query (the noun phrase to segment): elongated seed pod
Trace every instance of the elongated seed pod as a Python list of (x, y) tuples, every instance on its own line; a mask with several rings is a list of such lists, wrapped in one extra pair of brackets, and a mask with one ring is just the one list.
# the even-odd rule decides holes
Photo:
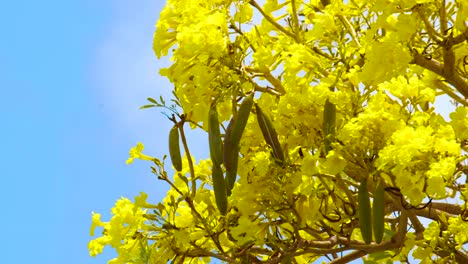
[(358, 191), (358, 199), (359, 205), (358, 203), (359, 220), (360, 228), (362, 236), (366, 244), (370, 244), (372, 240), (372, 234), (371, 211), (370, 201), (367, 184), (367, 179), (360, 183)]
[(376, 187), (374, 194), (373, 201), (373, 208), (372, 206), (373, 214), (373, 227), (375, 242), (379, 244), (382, 240), (384, 232), (385, 225), (384, 220), (385, 213), (384, 212), (385, 203), (384, 196), (384, 188), (382, 180), (379, 180)]
[(239, 144), (234, 144), (231, 137), (232, 131), (233, 126), (236, 121), (235, 115), (230, 121), (226, 130), (223, 148), (223, 160), (226, 171), (226, 176), (225, 178), (227, 194), (229, 196), (231, 195), (231, 191), (234, 185), (237, 174), (237, 168), (239, 152)]
[(171, 161), (174, 167), (177, 171), (181, 171), (182, 169), (182, 160), (180, 151), (179, 140), (179, 135), (178, 126), (174, 125), (169, 134), (169, 151), (171, 159)]
[(268, 116), (264, 113), (258, 105), (259, 104), (255, 104), (257, 116), (258, 123), (259, 125), (266, 142), (270, 145), (273, 151), (273, 154), (274, 158), (282, 164), (285, 160), (283, 151), (281, 145), (280, 145), (277, 133), (271, 121)]
[(219, 125), (218, 114), (215, 103), (213, 103), (210, 108), (209, 112), (208, 125), (209, 144), (210, 150), (210, 156), (213, 164), (220, 165), (223, 163), (223, 145), (220, 132)]
[(323, 120), (324, 146), (325, 144), (325, 154), (329, 154), (327, 153), (332, 150), (332, 146), (331, 145), (334, 140), (335, 135), (336, 113), (336, 106), (327, 100), (324, 105)]
[(213, 103), (210, 108), (209, 112), (208, 125), (209, 142), (211, 161), (212, 159), (212, 174), (213, 188), (215, 196), (216, 203), (219, 211), (225, 216), (227, 209), (227, 199), (226, 186), (223, 171), (222, 173), (221, 165), (223, 161), (222, 147), (222, 142), (220, 133), (218, 115), (215, 103)]
[(237, 148), (235, 154), (233, 151), (232, 155), (235, 155), (231, 162), (232, 162), (232, 168), (228, 170), (227, 168), (226, 171), (226, 179), (225, 177), (226, 183), (226, 187), (227, 195), (230, 196), (236, 180), (237, 174), (238, 163), (239, 153), (239, 148)]
[(214, 195), (215, 193), (215, 198), (218, 209), (222, 215), (226, 215), (227, 209), (227, 196), (225, 182), (224, 176), (220, 165), (214, 164), (213, 163), (212, 170), (212, 176)]
[(232, 131), (233, 126), (236, 120), (236, 116), (232, 117), (226, 129), (225, 134), (223, 148), (223, 162), (226, 169), (227, 170), (231, 170), (233, 166), (233, 161), (235, 156), (231, 155), (235, 146), (233, 145), (231, 137)]
[(254, 93), (246, 97), (242, 103), (236, 115), (231, 120), (227, 128), (225, 136), (223, 154), (223, 160), (226, 170), (226, 180), (227, 192), (228, 196), (230, 195), (236, 179), (237, 175), (237, 168), (239, 155), (240, 145), (240, 141), (249, 117), (251, 109), (253, 105), (253, 99)]
[(236, 119), (233, 125), (230, 137), (231, 137), (232, 142), (237, 143), (235, 142), (240, 142), (242, 135), (247, 123), (253, 104), (253, 101), (254, 93), (252, 93), (244, 99), (240, 106), (238, 111), (236, 115)]

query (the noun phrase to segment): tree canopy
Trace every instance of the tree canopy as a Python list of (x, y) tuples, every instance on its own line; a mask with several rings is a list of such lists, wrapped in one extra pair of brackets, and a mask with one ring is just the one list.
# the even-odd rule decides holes
[[(361, 257), (371, 263), (407, 262), (414, 258), (423, 263), (468, 262), (467, 154), (468, 136), (468, 2), (464, 0), (310, 0), (265, 0), (168, 0), (156, 25), (153, 48), (157, 57), (171, 56), (172, 65), (159, 71), (174, 84), (173, 100), (148, 98), (149, 104), (141, 108), (162, 107), (173, 114), (168, 117), (175, 124), (169, 133), (169, 158), (144, 155), (142, 143), (131, 149), (128, 164), (135, 159), (146, 160), (156, 177), (171, 187), (160, 204), (149, 203), (145, 192), (131, 200), (124, 197), (115, 203), (110, 221), (102, 221), (99, 213), (93, 213), (91, 236), (97, 228), (104, 230), (88, 244), (90, 255), (99, 255), (107, 244), (116, 249), (119, 256), (108, 263), (208, 263), (216, 259), (229, 263), (312, 263), (318, 259), (341, 264)], [(210, 157), (193, 157), (190, 152), (191, 143), (185, 132), (188, 128), (205, 131), (210, 151)], [(449, 110), (437, 109), (435, 102), (440, 97), (450, 98)]]

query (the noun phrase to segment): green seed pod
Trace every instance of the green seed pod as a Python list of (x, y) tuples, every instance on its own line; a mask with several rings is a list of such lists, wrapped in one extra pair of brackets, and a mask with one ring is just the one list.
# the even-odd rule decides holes
[(231, 154), (236, 156), (232, 159), (232, 168), (228, 170), (226, 168), (226, 181), (227, 195), (230, 196), (236, 180), (237, 175), (238, 161), (238, 157), (239, 149), (237, 148), (235, 153)]
[[(235, 146), (232, 142), (232, 137), (231, 137), (233, 125), (234, 124), (236, 120), (235, 115), (230, 121), (226, 129), (224, 142), (223, 149), (223, 162), (226, 169), (227, 170), (231, 170), (233, 167), (233, 162), (235, 156), (236, 158), (236, 155), (231, 155), (234, 151)], [(238, 153), (238, 149), (236, 153), (237, 155)]]
[(255, 104), (256, 108), (257, 117), (258, 123), (259, 125), (266, 142), (270, 145), (273, 151), (273, 154), (274, 158), (282, 164), (285, 160), (283, 151), (281, 146), (279, 142), (277, 133), (271, 121), (268, 117), (261, 109), (258, 105), (259, 104)]
[(175, 124), (171, 130), (170, 129), (169, 140), (169, 151), (172, 163), (174, 167), (177, 171), (181, 171), (182, 169), (182, 160), (180, 151), (179, 140), (179, 133), (178, 128)]
[(226, 180), (227, 192), (228, 196), (230, 195), (236, 179), (237, 175), (237, 170), (240, 146), (240, 142), (242, 135), (247, 123), (253, 103), (253, 99), (254, 93), (245, 98), (240, 107), (236, 115), (231, 119), (226, 131), (224, 143), (223, 154), (223, 159), (224, 165), (226, 169)]
[(213, 103), (210, 108), (209, 112), (208, 125), (209, 144), (210, 150), (210, 156), (212, 161), (214, 165), (221, 165), (223, 162), (223, 145), (220, 132), (219, 125), (218, 114), (215, 103)]
[(379, 244), (382, 240), (385, 228), (384, 218), (385, 214), (384, 186), (382, 180), (379, 180), (376, 187), (374, 194), (373, 205), (373, 227), (375, 242)]
[(323, 132), (325, 137), (324, 140), (325, 150), (325, 154), (329, 154), (327, 153), (332, 150), (332, 146), (331, 145), (334, 140), (335, 136), (336, 114), (336, 106), (327, 100), (325, 103), (324, 107), (323, 118)]
[(213, 188), (215, 196), (215, 198), (218, 209), (222, 215), (226, 215), (227, 209), (227, 196), (225, 182), (224, 176), (220, 165), (213, 164), (212, 169), (212, 174)]
[(236, 119), (233, 125), (231, 133), (231, 138), (232, 142), (237, 143), (239, 143), (246, 126), (253, 104), (253, 101), (254, 93), (252, 93), (244, 99), (240, 106), (238, 111), (236, 115)]
[(366, 244), (370, 244), (372, 240), (372, 232), (371, 211), (370, 200), (367, 185), (367, 179), (360, 184), (358, 191), (358, 199), (359, 205), (358, 203), (359, 220), (360, 228), (362, 236)]
[(232, 129), (236, 120), (236, 117), (233, 117), (230, 121), (226, 130), (224, 143), (223, 150), (223, 160), (226, 171), (226, 183), (227, 195), (229, 196), (231, 195), (231, 191), (234, 185), (236, 179), (237, 173), (237, 169), (239, 153), (239, 144), (235, 144), (232, 140), (231, 133), (232, 135)]

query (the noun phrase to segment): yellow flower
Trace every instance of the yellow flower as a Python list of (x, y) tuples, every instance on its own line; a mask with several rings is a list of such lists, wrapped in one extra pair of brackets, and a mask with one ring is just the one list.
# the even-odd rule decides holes
[(129, 154), (131, 156), (127, 159), (126, 164), (129, 164), (133, 163), (133, 160), (136, 159), (146, 160), (151, 161), (155, 160), (155, 158), (141, 153), (143, 151), (144, 147), (144, 145), (140, 142), (138, 142), (136, 146), (130, 149)]
[(102, 252), (104, 248), (108, 243), (109, 239), (108, 237), (99, 237), (99, 238), (92, 240), (88, 243), (88, 248), (90, 256), (96, 256), (102, 253)]
[(104, 226), (104, 223), (100, 220), (101, 214), (93, 212), (92, 213), (92, 224), (90, 230), (90, 236), (94, 236), (94, 232), (96, 227), (99, 226)]

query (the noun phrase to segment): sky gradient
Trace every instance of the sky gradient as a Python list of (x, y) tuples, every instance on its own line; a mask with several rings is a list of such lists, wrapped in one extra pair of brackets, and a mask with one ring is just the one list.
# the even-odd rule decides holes
[(149, 172), (149, 164), (138, 160), (129, 166), (125, 164), (129, 149), (140, 141), (144, 143), (148, 154), (159, 157), (167, 152), (167, 134), (171, 123), (157, 110), (138, 110), (146, 101), (146, 97), (169, 96), (171, 87), (167, 80), (158, 76), (158, 71), (167, 61), (158, 61), (152, 50), (152, 39), (156, 21), (165, 1), (145, 0), (138, 1), (108, 0), (94, 1), (86, 0), (46, 1), (7, 1), (2, 4), (0, 19), (2, 30), (0, 45), (0, 85), (2, 93), (0, 116), (3, 121), (1, 132), (4, 149), (1, 155), (2, 179), (0, 196), (4, 204), (0, 223), (2, 227), (2, 263), (77, 263), (106, 263), (114, 254), (112, 249), (106, 248), (103, 255), (91, 259), (87, 250), (92, 210), (101, 213), (104, 221), (110, 218), (110, 209), (120, 196), (132, 198), (142, 191), (149, 193), (151, 200), (158, 201), (168, 189)]

